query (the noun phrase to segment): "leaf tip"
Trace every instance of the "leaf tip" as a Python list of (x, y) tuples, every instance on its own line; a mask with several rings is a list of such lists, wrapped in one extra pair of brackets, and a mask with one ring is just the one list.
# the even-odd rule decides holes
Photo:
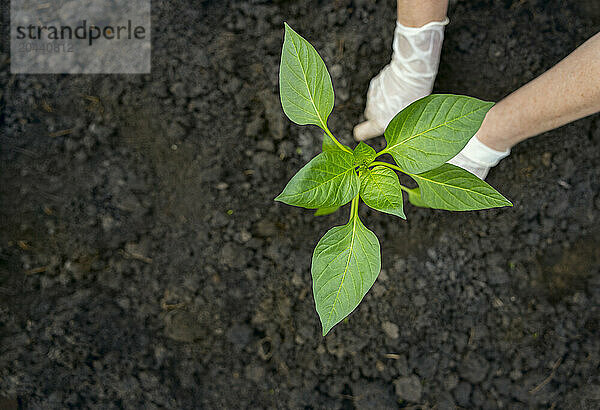
[(400, 218), (406, 220), (406, 216), (403, 210), (404, 209), (394, 209), (390, 210), (378, 210)]
[(497, 193), (500, 197), (500, 201), (501, 203), (496, 207), (501, 207), (505, 206), (508, 207), (512, 207), (514, 206), (513, 203), (497, 191), (496, 191)]
[(339, 321), (336, 322), (335, 319), (333, 319), (322, 312), (317, 311), (322, 328), (322, 335), (324, 338)]
[(284, 28), (286, 32), (290, 32), (288, 31), (294, 32), (294, 31), (288, 23), (284, 21)]

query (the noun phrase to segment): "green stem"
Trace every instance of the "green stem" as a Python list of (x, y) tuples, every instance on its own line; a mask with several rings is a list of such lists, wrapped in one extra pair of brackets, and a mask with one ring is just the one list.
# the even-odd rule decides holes
[[(368, 166), (385, 166), (408, 175), (412, 175), (407, 173), (397, 166), (396, 165), (381, 161), (374, 161)], [(400, 188), (404, 191), (408, 193), (409, 193), (413, 190), (400, 184)]]
[(358, 209), (359, 199), (359, 195), (356, 195), (352, 200), (351, 205), (349, 222), (353, 220), (354, 218), (358, 216)]
[(374, 161), (368, 166), (375, 166), (379, 165), (381, 166), (385, 166), (403, 173), (407, 173), (397, 166), (396, 165), (381, 161)]
[(349, 149), (340, 143), (333, 135), (329, 129), (325, 126), (324, 129), (325, 132), (340, 149), (349, 153), (352, 153), (352, 150)]

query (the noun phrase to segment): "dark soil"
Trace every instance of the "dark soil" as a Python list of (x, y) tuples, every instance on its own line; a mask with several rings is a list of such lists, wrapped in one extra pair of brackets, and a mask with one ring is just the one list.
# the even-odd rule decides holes
[[(313, 247), (326, 230), (347, 220), (347, 210), (315, 219), (311, 212), (272, 201), (289, 178), (320, 149), (321, 133), (315, 128), (295, 126), (283, 116), (278, 99), (278, 68), (284, 20), (313, 43), (331, 69), (337, 104), (329, 125), (349, 145), (352, 126), (360, 120), (369, 80), (389, 61), (395, 14), (395, 1), (185, 1), (154, 1), (152, 75), (9, 75), (8, 10), (3, 4), (1, 70), (0, 216), (0, 408), (389, 408), (418, 405), (425, 408), (599, 408), (600, 400), (600, 116), (592, 116), (519, 145), (489, 176), (488, 181), (514, 202), (514, 208), (464, 213), (424, 210), (407, 205), (408, 222), (361, 208), (364, 222), (382, 242), (382, 274), (357, 310), (323, 339), (312, 296), (310, 266)], [(521, 0), (452, 1), (436, 91), (467, 94), (495, 101), (552, 66), (600, 28), (598, 1)]]

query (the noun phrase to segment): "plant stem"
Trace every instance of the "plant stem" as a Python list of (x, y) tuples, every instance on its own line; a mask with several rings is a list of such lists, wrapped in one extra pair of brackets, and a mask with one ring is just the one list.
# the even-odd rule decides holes
[(368, 166), (377, 166), (377, 165), (389, 167), (390, 168), (406, 174), (406, 172), (401, 169), (397, 166), (396, 165), (381, 161), (374, 161)]
[(329, 129), (325, 126), (324, 129), (325, 132), (340, 149), (349, 153), (352, 153), (352, 150), (349, 149), (340, 143), (333, 135)]
[[(385, 166), (408, 175), (412, 175), (407, 173), (401, 169), (397, 166), (396, 165), (381, 161), (374, 161), (368, 166)], [(404, 191), (408, 193), (409, 193), (414, 190), (400, 184), (400, 188)]]
[(351, 205), (349, 222), (353, 220), (353, 218), (357, 217), (358, 215), (359, 195), (357, 194), (352, 200)]

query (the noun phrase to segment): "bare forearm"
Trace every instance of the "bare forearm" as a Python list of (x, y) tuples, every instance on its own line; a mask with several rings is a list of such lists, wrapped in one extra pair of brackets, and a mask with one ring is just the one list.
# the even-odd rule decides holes
[(448, 0), (397, 0), (397, 18), (400, 23), (408, 27), (420, 27), (428, 23), (435, 21), (443, 21), (446, 17), (448, 5)]
[(600, 32), (578, 48), (554, 67), (514, 92), (494, 106), (488, 113), (476, 136), (485, 144), (498, 151), (503, 151), (523, 140), (567, 123), (600, 111)]

